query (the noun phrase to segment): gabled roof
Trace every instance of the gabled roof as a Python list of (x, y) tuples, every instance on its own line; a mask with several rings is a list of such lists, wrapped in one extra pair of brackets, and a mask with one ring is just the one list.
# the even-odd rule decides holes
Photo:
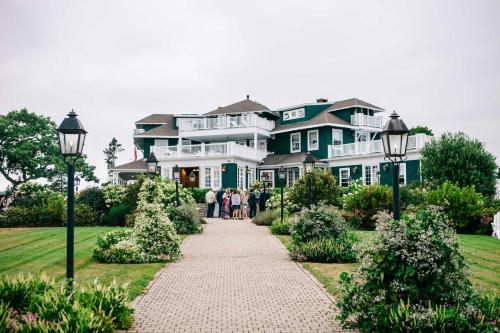
[(164, 124), (144, 132), (139, 134), (136, 134), (135, 137), (177, 137), (178, 135), (178, 130), (173, 129), (173, 125), (171, 121), (166, 124)]
[(111, 170), (144, 170), (145, 172), (146, 168), (146, 163), (145, 159), (140, 159), (142, 160), (139, 160), (127, 163), (117, 166), (111, 168)]
[(353, 125), (336, 116), (330, 113), (326, 109), (321, 112), (312, 118), (308, 120), (289, 124), (279, 124), (277, 120), (276, 126), (271, 133), (292, 130), (299, 128), (305, 127), (318, 126), (329, 124), (344, 125), (351, 126)]
[(134, 123), (139, 124), (164, 124), (168, 122), (172, 119), (172, 115), (168, 114), (152, 114)]
[[(270, 154), (265, 158), (261, 164), (259, 164), (259, 168), (269, 166), (278, 167), (282, 165), (286, 166), (292, 164), (300, 164), (304, 161), (306, 154), (305, 152), (297, 152), (299, 153), (281, 154)], [(317, 163), (323, 163), (316, 156), (312, 156)]]
[(204, 114), (205, 115), (229, 114), (234, 113), (253, 112), (251, 111), (259, 112), (263, 112), (263, 111), (267, 112), (272, 113), (267, 107), (255, 101), (250, 100), (247, 95), (247, 99), (237, 102), (227, 106), (217, 108), (217, 109)]
[(329, 112), (354, 107), (362, 107), (371, 109), (377, 111), (385, 111), (385, 110), (379, 107), (367, 102), (361, 100), (356, 98), (352, 98), (346, 100), (338, 101), (334, 103), (326, 109)]

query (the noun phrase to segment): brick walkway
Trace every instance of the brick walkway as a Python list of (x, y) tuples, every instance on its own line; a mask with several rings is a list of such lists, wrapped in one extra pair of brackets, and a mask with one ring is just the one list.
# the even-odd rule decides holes
[(338, 322), (334, 320), (335, 314), (332, 300), (310, 275), (295, 263), (289, 260), (287, 252), (278, 239), (271, 235), (266, 227), (256, 226), (247, 221), (224, 221), (215, 219), (208, 222), (203, 234), (190, 236), (183, 242), (182, 248), (183, 258), (169, 265), (161, 271), (146, 293), (135, 300), (134, 306), (136, 310), (134, 328), (129, 332), (330, 332), (338, 332), (342, 331)]

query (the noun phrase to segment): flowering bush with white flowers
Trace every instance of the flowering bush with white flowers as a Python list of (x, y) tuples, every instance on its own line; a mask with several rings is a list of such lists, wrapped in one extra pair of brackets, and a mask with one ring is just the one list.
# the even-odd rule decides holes
[(459, 250), (458, 240), (445, 215), (436, 209), (418, 212), (415, 216), (405, 216), (399, 221), (393, 221), (388, 214), (379, 213), (377, 229), (380, 236), (371, 248), (364, 249), (363, 257), (360, 268), (350, 275), (345, 272), (341, 274), (341, 289), (343, 294), (338, 304), (341, 311), (339, 318), (346, 327), (356, 327), (362, 332), (479, 331), (487, 331), (495, 326), (495, 320), (499, 318), (498, 299), (479, 296), (474, 293), (467, 275), (464, 259)]
[(107, 207), (112, 207), (113, 205), (122, 204), (124, 201), (126, 197), (127, 193), (127, 189), (125, 186), (119, 185), (107, 185), (102, 188), (102, 189), (104, 196), (105, 202)]
[(101, 262), (126, 263), (157, 262), (176, 258), (180, 252), (180, 242), (174, 226), (168, 217), (165, 208), (162, 204), (164, 187), (161, 180), (144, 179), (138, 197), (138, 204), (135, 214), (134, 228), (114, 231), (98, 239), (96, 247), (94, 250), (94, 257)]

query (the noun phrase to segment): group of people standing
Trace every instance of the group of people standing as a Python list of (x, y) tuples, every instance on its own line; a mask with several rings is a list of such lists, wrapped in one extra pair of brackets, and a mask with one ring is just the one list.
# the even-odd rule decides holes
[(269, 197), (268, 193), (264, 187), (260, 192), (259, 189), (252, 190), (248, 190), (241, 188), (232, 190), (228, 188), (224, 190), (222, 188), (215, 192), (210, 188), (205, 197), (207, 205), (207, 218), (217, 217), (225, 219), (244, 219), (253, 218), (256, 214), (258, 205), (260, 211), (265, 211), (266, 207), (266, 202)]

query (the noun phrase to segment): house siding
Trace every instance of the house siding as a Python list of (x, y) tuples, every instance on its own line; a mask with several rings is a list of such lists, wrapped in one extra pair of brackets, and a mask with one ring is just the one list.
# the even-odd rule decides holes
[[(406, 183), (409, 184), (420, 181), (420, 160), (409, 160), (401, 163), (406, 165)], [(383, 162), (385, 163), (380, 163), (380, 183), (386, 185), (393, 186), (393, 171), (392, 163), (388, 162)], [(387, 170), (384, 171), (384, 165), (387, 165)]]
[(237, 186), (237, 164), (235, 163), (223, 163), (222, 166), (225, 170), (222, 174), (222, 187), (225, 188), (236, 188)]

